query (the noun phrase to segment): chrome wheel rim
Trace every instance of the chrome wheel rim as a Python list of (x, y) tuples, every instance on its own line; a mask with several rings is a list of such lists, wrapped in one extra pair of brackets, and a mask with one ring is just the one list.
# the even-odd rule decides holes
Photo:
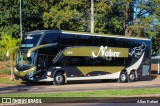
[(61, 76), (57, 76), (56, 78), (56, 82), (59, 83), (61, 83), (63, 81), (63, 77)]
[(124, 74), (121, 75), (121, 80), (124, 81), (126, 80), (126, 75)]
[(135, 75), (133, 74), (131, 74), (130, 77), (131, 80), (134, 80), (135, 79)]

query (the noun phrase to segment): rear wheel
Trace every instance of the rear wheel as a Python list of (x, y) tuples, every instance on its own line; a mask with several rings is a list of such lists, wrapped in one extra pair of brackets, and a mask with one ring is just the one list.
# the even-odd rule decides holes
[(118, 82), (124, 83), (127, 82), (127, 73), (122, 71), (120, 74)]
[(65, 78), (62, 72), (59, 72), (55, 74), (53, 84), (56, 85), (63, 85), (65, 82)]
[(136, 81), (136, 74), (133, 72), (132, 71), (129, 75), (129, 81), (132, 82)]

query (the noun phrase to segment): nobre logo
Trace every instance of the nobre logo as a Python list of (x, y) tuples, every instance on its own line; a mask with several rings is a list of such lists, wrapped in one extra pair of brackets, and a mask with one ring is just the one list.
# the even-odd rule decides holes
[(2, 98), (2, 103), (11, 103), (11, 98)]
[(107, 57), (119, 57), (120, 53), (121, 52), (115, 52), (111, 50), (112, 49), (106, 50), (108, 49), (107, 45), (106, 47), (101, 46), (97, 55), (96, 56), (95, 52), (92, 52), (92, 56), (96, 58), (97, 57), (101, 56), (104, 57), (104, 56)]
[(26, 39), (33, 39), (33, 37), (29, 36), (27, 36)]

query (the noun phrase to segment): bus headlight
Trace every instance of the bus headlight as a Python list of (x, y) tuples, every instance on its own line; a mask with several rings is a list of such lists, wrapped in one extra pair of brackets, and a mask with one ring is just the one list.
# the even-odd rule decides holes
[(49, 72), (51, 71), (47, 72), (47, 76), (50, 77), (51, 77), (51, 72)]

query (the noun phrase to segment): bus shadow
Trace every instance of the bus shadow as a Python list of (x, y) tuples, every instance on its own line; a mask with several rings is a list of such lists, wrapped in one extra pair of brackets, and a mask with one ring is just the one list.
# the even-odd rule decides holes
[(18, 93), (27, 92), (31, 87), (32, 89), (32, 86), (28, 86), (26, 87), (25, 85), (21, 85), (9, 86), (9, 85), (4, 87), (0, 87), (0, 92), (1, 94), (6, 93), (4, 94), (8, 93), (6, 94), (13, 93)]
[(157, 77), (158, 76), (154, 75), (150, 74), (152, 75), (142, 77), (137, 81), (151, 81), (156, 79)]
[(26, 85), (38, 86), (45, 85), (51, 85), (53, 83), (51, 82), (31, 82), (23, 81), (25, 82), (21, 82), (21, 84)]
[(103, 83), (117, 83), (117, 80), (86, 80), (84, 81), (68, 81), (67, 84), (90, 84)]
[[(69, 81), (65, 84), (68, 85), (69, 85), (72, 84), (70, 85), (75, 84), (90, 84), (103, 83), (117, 83), (117, 80), (87, 80), (83, 81)], [(28, 86), (26, 85), (33, 86), (38, 86), (49, 85), (53, 85), (53, 82), (21, 82), (21, 84), (25, 85)]]
[[(6, 94), (13, 93), (23, 93), (27, 92), (32, 88), (36, 86), (51, 85), (50, 83), (35, 82), (21, 82), (21, 84), (16, 85), (12, 86), (14, 85), (9, 86), (11, 85), (5, 86), (0, 86), (0, 92), (1, 94), (5, 94), (8, 93)], [(41, 87), (36, 88), (39, 89), (41, 89)]]

